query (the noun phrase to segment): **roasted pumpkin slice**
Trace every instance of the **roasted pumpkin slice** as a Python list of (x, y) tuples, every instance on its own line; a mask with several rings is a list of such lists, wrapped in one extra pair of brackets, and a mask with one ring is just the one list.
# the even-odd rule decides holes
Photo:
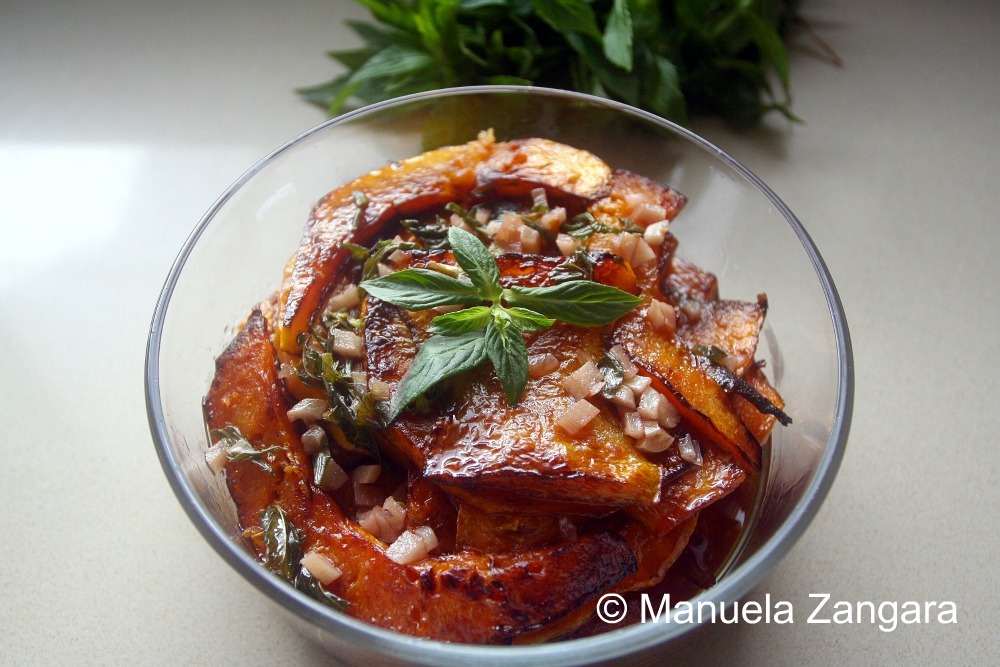
[(618, 510), (620, 506), (601, 503), (570, 502), (536, 498), (531, 498), (529, 502), (525, 502), (525, 497), (516, 490), (492, 490), (488, 491), (468, 489), (455, 486), (447, 487), (447, 494), (464, 505), (469, 505), (483, 512), (504, 513), (549, 514), (560, 516), (587, 518), (603, 517)]
[(724, 453), (711, 450), (703, 450), (703, 465), (689, 468), (670, 484), (666, 486), (659, 501), (651, 505), (629, 507), (626, 511), (645, 525), (651, 530), (663, 532), (673, 529), (702, 509), (724, 497), (737, 488), (746, 479), (747, 473), (732, 461), (730, 457)]
[[(609, 530), (584, 536), (572, 544), (507, 555), (490, 555), (462, 552), (426, 558), (411, 565), (401, 565), (386, 556), (386, 546), (344, 516), (339, 507), (326, 495), (312, 490), (310, 483), (310, 464), (293, 425), (286, 416), (287, 402), (279, 387), (275, 356), (266, 320), (256, 311), (218, 361), (217, 373), (206, 400), (205, 411), (210, 428), (235, 427), (256, 449), (277, 448), (264, 456), (269, 472), (248, 461), (227, 463), (227, 480), (245, 530), (251, 533), (260, 527), (260, 514), (275, 503), (284, 510), (291, 524), (303, 534), (302, 550), (324, 554), (343, 574), (327, 588), (347, 602), (347, 612), (358, 619), (412, 635), (450, 641), (485, 643), (509, 643), (517, 635), (555, 621), (630, 574), (635, 568), (635, 559), (625, 539)], [(254, 540), (259, 555), (264, 556), (263, 543)]]
[(260, 511), (277, 502), (284, 507), (306, 505), (312, 501), (312, 492), (307, 482), (310, 466), (300, 449), (281, 445), (298, 440), (298, 433), (287, 417), (288, 405), (276, 376), (276, 356), (270, 340), (270, 327), (258, 308), (251, 315), (239, 333), (216, 362), (216, 374), (204, 403), (206, 423), (213, 430), (234, 426), (246, 440), (259, 450), (279, 447), (259, 457), (266, 467), (250, 461), (228, 461), (225, 466), (227, 486), (235, 502), (241, 526), (249, 532), (260, 528)]
[(761, 447), (731, 407), (728, 396), (718, 383), (708, 377), (686, 345), (677, 336), (663, 335), (654, 331), (646, 314), (648, 302), (617, 322), (613, 338), (627, 351), (642, 373), (651, 377), (654, 386), (669, 399), (678, 410), (685, 424), (699, 440), (725, 451), (749, 471), (759, 471), (761, 463)]
[(439, 440), (426, 450), (425, 475), (442, 483), (475, 488), (517, 490), (525, 495), (561, 501), (620, 504), (653, 502), (659, 494), (660, 469), (637, 453), (630, 439), (623, 435), (617, 417), (604, 407), (586, 431), (570, 436), (555, 421), (576, 402), (562, 387), (560, 382), (579, 367), (585, 357), (598, 358), (603, 350), (603, 331), (559, 324), (535, 336), (528, 344), (529, 355), (553, 354), (560, 364), (558, 371), (531, 380), (517, 406), (507, 405), (500, 385), (493, 372), (481, 372), (470, 378), (467, 385), (456, 393), (451, 419), (443, 420)]
[(614, 591), (623, 592), (646, 589), (660, 582), (670, 567), (680, 557), (694, 530), (697, 521), (697, 517), (693, 514), (668, 529), (651, 530), (645, 523), (637, 519), (631, 520), (616, 531), (627, 540), (637, 560), (637, 570), (614, 586)]
[[(600, 328), (577, 327), (560, 323), (548, 330), (527, 337), (528, 356), (551, 354), (559, 361), (559, 369), (541, 378), (531, 379), (517, 406), (509, 406), (494, 372), (484, 368), (451, 383), (452, 392), (446, 413), (436, 419), (407, 411), (379, 434), (386, 448), (423, 471), (426, 476), (442, 486), (504, 494), (515, 493), (559, 503), (598, 505), (652, 502), (659, 494), (661, 470), (637, 453), (631, 440), (622, 433), (617, 417), (605, 407), (586, 432), (571, 436), (556, 425), (556, 421), (575, 401), (560, 384), (588, 358), (601, 358), (607, 331)], [(385, 382), (394, 392), (424, 339), (430, 316), (426, 311), (411, 313), (369, 296), (365, 305), (365, 341), (368, 379)], [(503, 255), (498, 258), (502, 284), (543, 285), (567, 259), (525, 255)], [(630, 269), (610, 255), (594, 255), (593, 271), (605, 280), (627, 286), (633, 279)], [(413, 252), (411, 266), (420, 266), (428, 257)], [(438, 253), (436, 260), (447, 259)]]
[(731, 370), (742, 377), (753, 363), (760, 332), (767, 312), (767, 298), (761, 293), (755, 302), (748, 302), (732, 300), (702, 301), (688, 300), (687, 305), (678, 318), (677, 336), (690, 346), (709, 346), (718, 348), (728, 354), (732, 361)]
[[(609, 184), (609, 194), (596, 202), (588, 209), (596, 219), (608, 225), (620, 226), (620, 218), (631, 218), (639, 207), (645, 204), (649, 206), (660, 206), (663, 210), (663, 220), (672, 221), (683, 208), (687, 201), (685, 196), (673, 189), (648, 178), (623, 169), (614, 169), (611, 173)], [(645, 217), (639, 217), (640, 221), (646, 222)]]
[(462, 503), (458, 511), (456, 535), (456, 542), (459, 547), (475, 549), (487, 553), (502, 553), (513, 552), (559, 542), (562, 538), (560, 516), (549, 514), (534, 514), (514, 512), (494, 512), (484, 511), (469, 503)]
[(703, 270), (695, 264), (675, 255), (669, 265), (669, 269), (662, 280), (662, 291), (666, 294), (677, 294), (688, 297), (708, 301), (719, 299), (718, 280), (713, 273)]
[(608, 192), (611, 170), (605, 162), (587, 151), (542, 138), (530, 138), (497, 143), (491, 155), (476, 167), (476, 195), (490, 198), (514, 198), (528, 196), (534, 188), (544, 188), (551, 202), (565, 206), (571, 212), (580, 212), (592, 201), (605, 196)]
[[(628, 540), (637, 556), (637, 570), (613, 587), (612, 592), (627, 595), (630, 622), (640, 621), (641, 599), (635, 591), (647, 589), (663, 580), (667, 572), (683, 553), (696, 526), (697, 517), (691, 517), (673, 529), (664, 533), (649, 530), (645, 525), (634, 519), (615, 530)], [(571, 635), (585, 625), (593, 623), (596, 629), (606, 625), (595, 617), (596, 606), (587, 604), (576, 611), (534, 631), (525, 633), (517, 638), (515, 644), (533, 644), (557, 640)], [(581, 636), (592, 634), (584, 631)]]
[[(737, 394), (731, 397), (732, 406), (754, 436), (762, 444), (767, 440), (777, 420), (776, 416), (762, 411), (745, 398)], [(784, 408), (784, 401), (778, 392), (770, 383), (763, 370), (761, 361), (749, 365), (742, 378), (755, 390), (779, 409)]]
[(465, 201), (475, 185), (474, 167), (487, 158), (493, 147), (492, 135), (484, 132), (477, 140), (461, 145), (437, 149), (369, 173), (329, 193), (313, 208), (302, 241), (286, 272), (281, 291), (276, 330), (276, 343), (283, 351), (292, 352), (297, 349), (297, 336), (308, 329), (309, 322), (349, 252), (344, 246), (345, 242), (366, 243), (380, 231), (386, 223), (402, 215), (412, 215), (453, 202)]
[[(559, 369), (543, 377), (530, 380), (518, 405), (509, 406), (496, 376), (484, 368), (465, 377), (462, 386), (453, 386), (450, 408), (437, 420), (409, 412), (404, 413), (379, 435), (387, 447), (399, 453), (438, 484), (485, 491), (512, 492), (553, 501), (594, 504), (650, 503), (659, 495), (660, 469), (637, 453), (630, 439), (623, 435), (617, 417), (604, 408), (587, 431), (570, 437), (555, 422), (574, 402), (559, 382), (580, 366), (584, 357), (600, 358), (605, 334), (601, 329), (558, 324), (527, 341), (529, 355), (552, 353), (559, 362)], [(408, 368), (421, 333), (407, 312), (369, 297), (365, 332), (369, 379), (378, 379), (394, 390)]]

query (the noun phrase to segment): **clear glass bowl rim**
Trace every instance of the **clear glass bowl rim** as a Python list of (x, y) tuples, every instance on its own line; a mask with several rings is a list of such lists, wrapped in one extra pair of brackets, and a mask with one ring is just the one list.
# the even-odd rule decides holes
[(779, 197), (751, 171), (715, 145), (675, 123), (629, 105), (586, 94), (550, 88), (505, 85), (455, 87), (409, 95), (362, 107), (315, 126), (266, 155), (236, 180), (210, 208), (190, 234), (172, 266), (157, 301), (148, 338), (144, 378), (148, 422), (160, 462), (178, 500), (198, 530), (221, 557), (259, 590), (292, 614), (343, 641), (395, 660), (430, 665), (506, 664), (515, 665), (563, 665), (593, 663), (613, 659), (661, 645), (693, 629), (697, 624), (660, 623), (638, 624), (593, 637), (529, 646), (486, 646), (450, 643), (416, 638), (375, 627), (328, 608), (302, 595), (269, 573), (239, 545), (232, 540), (209, 513), (186, 478), (170, 444), (158, 382), (161, 333), (173, 290), (194, 245), (230, 197), (278, 156), (326, 128), (390, 108), (448, 96), (495, 94), (521, 94), (549, 96), (607, 107), (667, 129), (715, 156), (750, 182), (777, 208), (799, 239), (814, 268), (825, 296), (833, 327), (838, 366), (839, 386), (832, 431), (813, 479), (782, 526), (745, 561), (696, 598), (717, 604), (734, 601), (746, 594), (785, 556), (813, 520), (832, 484), (843, 457), (851, 421), (854, 387), (853, 355), (846, 316), (830, 272), (807, 231)]

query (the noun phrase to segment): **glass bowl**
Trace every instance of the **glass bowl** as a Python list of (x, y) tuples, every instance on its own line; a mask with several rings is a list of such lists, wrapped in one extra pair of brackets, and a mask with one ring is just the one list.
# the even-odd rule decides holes
[(775, 429), (754, 516), (718, 584), (694, 598), (718, 603), (738, 600), (776, 566), (811, 522), (829, 489), (842, 457), (849, 428), (853, 393), (852, 357), (846, 320), (833, 281), (819, 253), (799, 221), (764, 183), (718, 148), (686, 130), (649, 113), (600, 98), (547, 89), (499, 86), (450, 89), (400, 98), (340, 116), (292, 140), (257, 163), (223, 194), (194, 229), (169, 273), (154, 313), (148, 344), (145, 381), (149, 424), (164, 471), (184, 509), (209, 543), (236, 570), (283, 611), (301, 631), (347, 663), (454, 665), (479, 664), (542, 665), (580, 664), (651, 654), (696, 626), (686, 623), (632, 625), (601, 635), (534, 646), (490, 647), (422, 640), (374, 627), (318, 604), (265, 570), (242, 545), (240, 528), (222, 476), (211, 474), (203, 456), (208, 443), (200, 405), (214, 373), (214, 363), (254, 304), (277, 288), (286, 261), (296, 248), (312, 205), (326, 192), (370, 170), (438, 146), (470, 141), (480, 129), (494, 127), (498, 140), (538, 135), (592, 151), (612, 166), (628, 169), (669, 185), (688, 195), (688, 205), (670, 228), (679, 237), (682, 255), (717, 274), (722, 297), (753, 300), (760, 291), (768, 295), (770, 308), (758, 351), (795, 421), (791, 426)]

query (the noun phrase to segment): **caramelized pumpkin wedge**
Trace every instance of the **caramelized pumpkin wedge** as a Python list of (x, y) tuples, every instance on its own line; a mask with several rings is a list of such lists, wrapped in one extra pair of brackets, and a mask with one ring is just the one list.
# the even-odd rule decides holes
[(704, 373), (686, 345), (677, 336), (665, 335), (654, 331), (647, 316), (648, 302), (617, 322), (614, 332), (615, 341), (625, 349), (643, 374), (651, 377), (654, 386), (669, 399), (677, 409), (686, 425), (699, 440), (727, 452), (748, 471), (758, 471), (761, 464), (761, 447), (732, 408), (724, 390)]
[[(647, 589), (663, 580), (667, 572), (683, 553), (696, 526), (697, 518), (693, 516), (668, 532), (652, 531), (635, 519), (615, 531), (627, 539), (637, 556), (637, 570), (613, 587), (612, 591), (620, 594)], [(595, 616), (596, 607), (588, 604), (552, 623), (518, 637), (515, 644), (531, 644), (551, 641), (566, 637), (589, 622), (602, 623)], [(632, 622), (638, 622), (641, 599), (636, 592), (627, 597), (630, 615), (637, 617)]]
[(623, 169), (614, 169), (611, 174), (608, 186), (609, 194), (593, 204), (589, 209), (596, 219), (613, 226), (620, 226), (619, 219), (632, 216), (637, 205), (644, 204), (663, 207), (663, 220), (671, 221), (678, 215), (687, 202), (687, 198), (676, 190), (645, 177)]
[[(702, 301), (689, 300), (687, 308), (680, 313), (676, 335), (690, 346), (714, 346), (726, 352), (732, 359), (731, 370), (742, 377), (753, 363), (759, 337), (764, 321), (768, 305), (766, 295), (760, 294), (755, 302), (748, 302), (732, 300)], [(697, 317), (686, 316), (688, 310), (697, 313)]]
[[(777, 420), (774, 415), (763, 412), (749, 401), (738, 394), (731, 397), (732, 406), (754, 436), (762, 445), (769, 436)], [(743, 378), (747, 383), (775, 406), (780, 409), (784, 408), (784, 402), (781, 396), (770, 383), (763, 370), (761, 362), (755, 362), (748, 367), (744, 374)]]
[(279, 450), (262, 455), (268, 471), (250, 461), (228, 461), (225, 466), (227, 486), (236, 505), (240, 525), (248, 532), (260, 531), (260, 512), (275, 503), (285, 506), (303, 506), (312, 502), (312, 493), (308, 483), (309, 467), (300, 448), (281, 446), (285, 443), (298, 442), (299, 434), (287, 418), (288, 405), (276, 376), (276, 356), (270, 340), (270, 328), (261, 310), (255, 309), (239, 333), (216, 362), (216, 373), (203, 405), (207, 426), (213, 430), (233, 426), (258, 450), (277, 445)]
[(514, 552), (548, 544), (559, 542), (562, 536), (559, 516), (551, 514), (483, 511), (470, 503), (461, 503), (458, 512), (456, 534), (456, 542), (459, 547), (475, 549), (487, 553), (501, 553)]
[(652, 530), (644, 523), (636, 519), (630, 521), (616, 531), (627, 540), (637, 560), (637, 570), (614, 586), (615, 592), (625, 592), (646, 589), (662, 581), (667, 571), (680, 556), (687, 545), (697, 523), (697, 517), (693, 514), (686, 519), (678, 522), (669, 528), (659, 528)]
[(694, 515), (702, 509), (726, 496), (737, 488), (747, 477), (746, 472), (733, 462), (726, 454), (712, 450), (702, 450), (704, 465), (691, 467), (665, 488), (664, 492), (659, 501), (651, 505), (630, 507), (625, 510), (653, 531), (666, 531), (671, 530)]
[(491, 153), (493, 147), (492, 134), (484, 133), (476, 140), (463, 145), (440, 148), (371, 172), (329, 193), (313, 208), (302, 241), (287, 271), (281, 290), (276, 336), (277, 345), (286, 352), (296, 351), (298, 334), (307, 330), (311, 318), (349, 252), (344, 246), (345, 242), (366, 243), (380, 231), (386, 223), (401, 216), (414, 214), (449, 203), (465, 201), (476, 184), (474, 168)]
[[(577, 369), (586, 357), (599, 358), (603, 348), (603, 330), (559, 324), (532, 336), (527, 342), (529, 355), (552, 353), (559, 362), (559, 369), (543, 377), (530, 379), (518, 405), (509, 406), (496, 376), (485, 367), (462, 378), (461, 387), (453, 383), (453, 405), (436, 420), (410, 412), (404, 413), (379, 434), (386, 448), (399, 453), (431, 479), (445, 488), (455, 486), (471, 490), (509, 492), (555, 501), (594, 504), (652, 503), (659, 495), (660, 469), (637, 453), (630, 439), (623, 434), (616, 418), (605, 406), (585, 432), (570, 436), (555, 421), (576, 401), (561, 387), (561, 380)], [(421, 334), (416, 318), (392, 305), (370, 297), (367, 302), (365, 339), (369, 378), (383, 382), (394, 391), (411, 363)]]
[(528, 197), (534, 188), (544, 188), (551, 202), (566, 206), (569, 211), (581, 212), (589, 202), (608, 194), (611, 169), (604, 161), (587, 151), (542, 138), (529, 138), (498, 143), (491, 155), (476, 167), (476, 194), (481, 197), (500, 198)]
[[(551, 354), (560, 362), (557, 371), (530, 380), (518, 405), (510, 406), (492, 369), (483, 368), (452, 384), (452, 404), (437, 420), (411, 412), (404, 413), (379, 434), (383, 444), (441, 486), (488, 492), (516, 493), (559, 503), (610, 504), (650, 503), (658, 497), (661, 471), (637, 452), (631, 440), (622, 433), (617, 418), (605, 405), (586, 431), (572, 436), (557, 426), (557, 419), (576, 402), (560, 384), (588, 358), (600, 359), (607, 332), (600, 328), (571, 326), (562, 323), (526, 338), (529, 356)], [(425, 329), (431, 316), (427, 311), (411, 313), (369, 296), (365, 305), (365, 342), (368, 378), (383, 382), (394, 392), (426, 336)], [(498, 259), (502, 284), (543, 285), (567, 259), (527, 255), (501, 255)], [(594, 272), (610, 282), (626, 285), (635, 280), (627, 266), (608, 255), (596, 255)], [(445, 255), (412, 253), (410, 266), (420, 266), (431, 257), (436, 261), (451, 261)]]
[[(465, 551), (427, 558), (410, 565), (401, 565), (386, 556), (386, 546), (348, 519), (329, 497), (312, 489), (309, 480), (310, 464), (295, 429), (286, 416), (287, 402), (281, 392), (269, 327), (257, 310), (217, 362), (217, 374), (206, 399), (205, 412), (210, 428), (236, 427), (256, 449), (275, 446), (279, 450), (266, 455), (270, 474), (249, 462), (227, 463), (227, 478), (244, 527), (250, 534), (260, 526), (259, 514), (273, 503), (279, 505), (304, 537), (303, 551), (314, 550), (329, 559), (343, 574), (327, 588), (347, 602), (347, 612), (358, 619), (411, 635), (450, 641), (484, 643), (509, 643), (518, 635), (550, 623), (570, 613), (635, 570), (635, 558), (623, 537), (609, 531), (586, 535), (574, 543), (508, 555), (489, 555)], [(259, 540), (253, 543), (262, 557), (264, 548)]]

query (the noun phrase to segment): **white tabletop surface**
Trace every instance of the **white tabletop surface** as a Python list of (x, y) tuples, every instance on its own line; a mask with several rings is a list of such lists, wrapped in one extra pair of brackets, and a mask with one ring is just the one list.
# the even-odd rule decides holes
[[(296, 98), (291, 88), (325, 80), (337, 71), (323, 52), (351, 43), (342, 21), (367, 15), (348, 1), (30, 2), (0, 4), (0, 363), (0, 552), (0, 663), (308, 664), (330, 662), (317, 648), (289, 631), (265, 600), (210, 549), (178, 505), (160, 468), (147, 427), (143, 393), (144, 347), (153, 307), (170, 265), (192, 227), (223, 190), (262, 155), (324, 119), (321, 112)], [(1000, 257), (1000, 4), (989, 0), (893, 2), (806, 0), (804, 14), (845, 61), (835, 68), (802, 36), (792, 46), (792, 80), (800, 126), (773, 119), (761, 130), (739, 136), (710, 120), (694, 127), (758, 173), (798, 215), (824, 255), (842, 296), (853, 338), (857, 378), (854, 417), (846, 457), (828, 499), (805, 536), (751, 595), (795, 602), (796, 624), (712, 627), (679, 646), (679, 657), (754, 664), (903, 663), (998, 664), (1000, 655), (995, 627), (1000, 614), (997, 439)], [(908, 625), (886, 633), (874, 625), (805, 625), (808, 594), (825, 592), (846, 601), (955, 601), (959, 623)]]

